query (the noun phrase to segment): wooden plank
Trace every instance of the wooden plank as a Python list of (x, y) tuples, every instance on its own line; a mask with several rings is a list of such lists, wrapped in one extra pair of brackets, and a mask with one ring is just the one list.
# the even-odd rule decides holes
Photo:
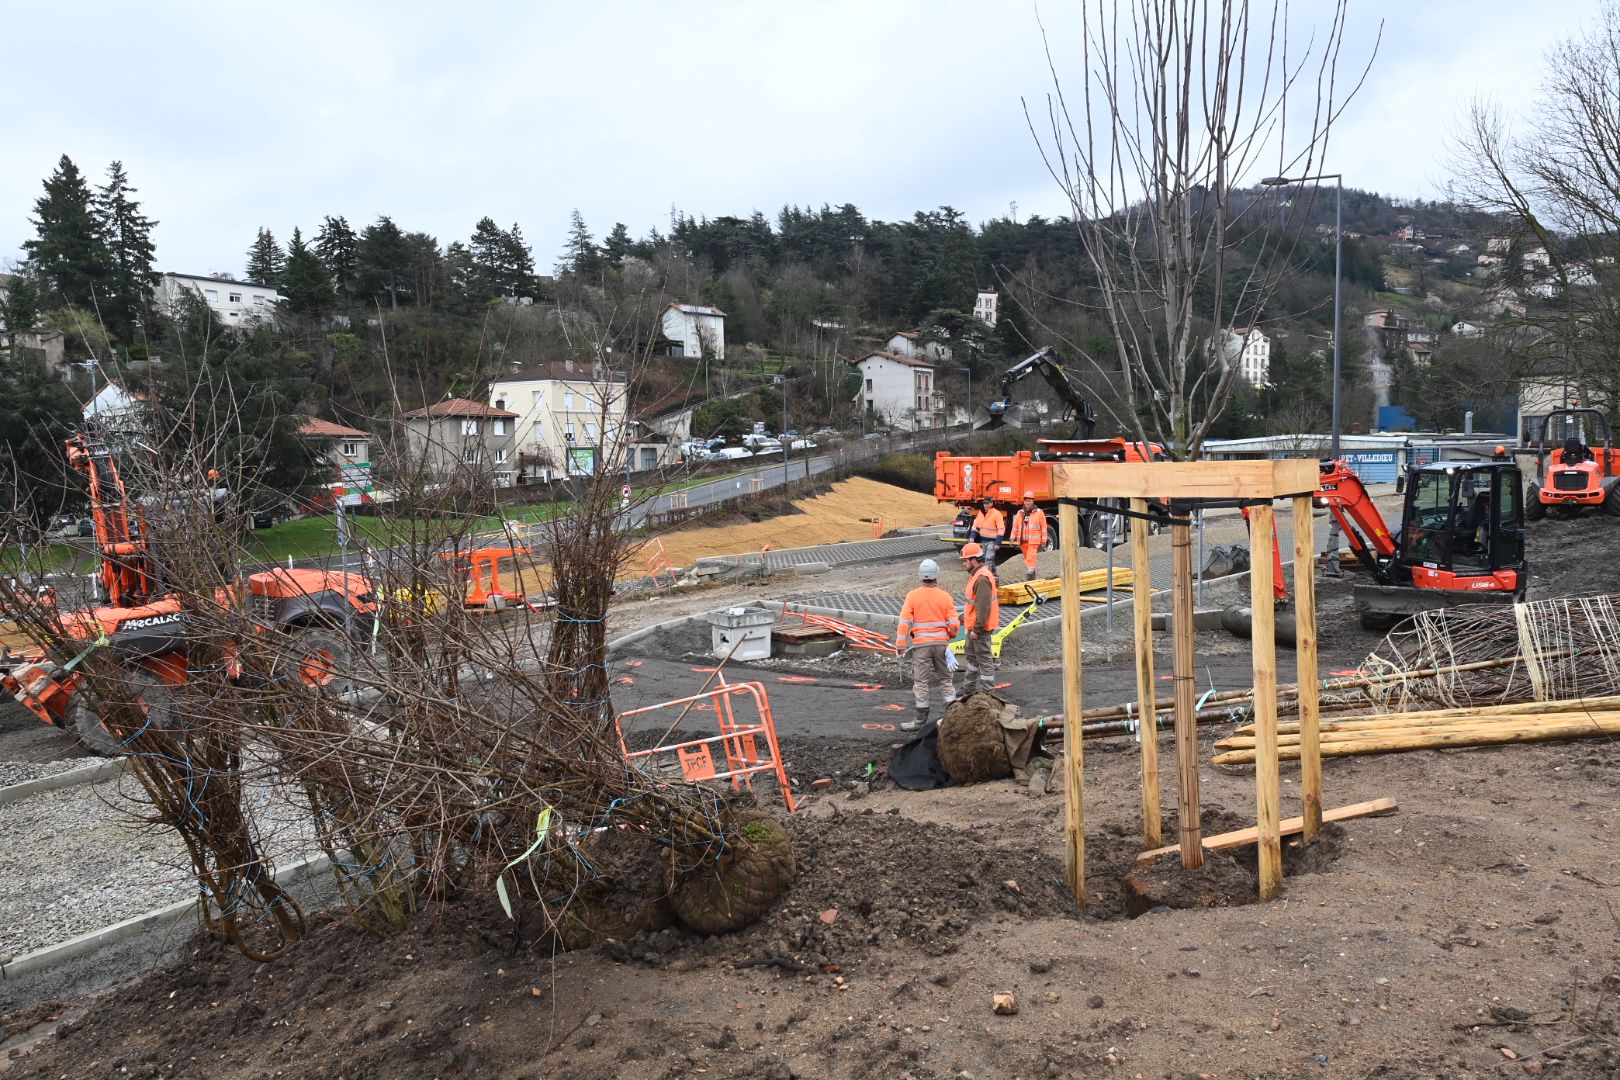
[(1061, 614), (1063, 651), (1064, 729), (1064, 785), (1066, 870), (1069, 884), (1078, 904), (1084, 905), (1086, 899), (1083, 797), (1083, 763), (1084, 747), (1081, 719), (1083, 704), (1081, 673), (1082, 649), (1082, 624), (1078, 590), (1081, 529), (1078, 508), (1070, 503), (1061, 503), (1059, 510), (1059, 542), (1062, 563), (1063, 599)]
[(1179, 840), (1183, 868), (1189, 870), (1200, 868), (1203, 862), (1200, 810), (1198, 733), (1196, 724), (1192, 544), (1190, 525), (1185, 524), (1172, 525), (1173, 600), (1173, 690), (1178, 782), (1177, 791)]
[[(1338, 822), (1362, 817), (1383, 815), (1395, 812), (1398, 808), (1394, 799), (1382, 798), (1326, 810), (1322, 816), (1325, 822)], [(1204, 847), (1210, 850), (1227, 850), (1255, 843), (1258, 838), (1258, 829), (1252, 827), (1231, 832), (1213, 835), (1204, 839)], [(1302, 831), (1304, 823), (1303, 817), (1294, 817), (1279, 822), (1281, 835), (1293, 835)], [(1179, 850), (1177, 846), (1171, 845), (1144, 852), (1136, 857), (1139, 864)]]
[(1320, 704), (1319, 700), (1318, 641), (1315, 619), (1315, 576), (1313, 499), (1302, 495), (1293, 499), (1294, 574), (1296, 639), (1296, 671), (1301, 737), (1301, 773), (1303, 836), (1307, 844), (1319, 834), (1322, 817), (1322, 770), (1319, 744)]
[[(1152, 596), (1148, 523), (1139, 516), (1130, 523), (1136, 675), (1139, 708), (1137, 716), (1145, 718), (1139, 733), (1141, 747), (1143, 830), (1144, 844), (1150, 848), (1159, 846), (1162, 841), (1156, 700), (1155, 670), (1151, 604)], [(1147, 514), (1148, 502), (1144, 499), (1132, 499), (1131, 508), (1139, 515)]]
[(1207, 461), (1183, 462), (1060, 463), (1052, 466), (1054, 486), (1059, 497), (1083, 499), (1110, 498), (1268, 498), (1314, 492), (1319, 474), (1318, 464), (1313, 460), (1263, 460)]
[(1252, 625), (1251, 644), (1254, 696), (1254, 721), (1257, 739), (1255, 776), (1258, 841), (1259, 894), (1262, 901), (1271, 900), (1280, 892), (1282, 881), (1280, 830), (1280, 772), (1277, 753), (1277, 686), (1275, 628), (1274, 568), (1271, 554), (1275, 542), (1274, 511), (1271, 503), (1250, 507), (1250, 549), (1253, 554), (1250, 571)]

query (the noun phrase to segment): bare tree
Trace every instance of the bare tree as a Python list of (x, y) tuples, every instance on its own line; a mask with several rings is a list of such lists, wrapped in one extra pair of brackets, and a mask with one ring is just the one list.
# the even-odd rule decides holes
[(1096, 279), (1094, 319), (1105, 331), (1106, 348), (1072, 341), (1069, 348), (1095, 371), (1118, 380), (1126, 409), (1116, 419), (1139, 439), (1161, 442), (1177, 457), (1195, 458), (1226, 404), (1238, 375), (1224, 334), (1237, 322), (1253, 327), (1295, 258), (1310, 202), (1257, 194), (1246, 187), (1265, 161), (1276, 176), (1303, 177), (1322, 172), (1331, 128), (1364, 79), (1372, 57), (1345, 93), (1337, 78), (1348, 0), (1335, 0), (1302, 46), (1296, 42), (1287, 1), (1083, 0), (1080, 95), (1066, 81), (1048, 43), (1047, 58), (1054, 86), (1039, 124), (1025, 111), (1048, 168), (1068, 199), (1087, 262)]
[[(1472, 104), (1457, 144), (1456, 196), (1478, 208), (1511, 216), (1521, 235), (1546, 249), (1549, 303), (1533, 305), (1526, 314), (1501, 320), (1524, 331), (1515, 337), (1533, 346), (1528, 359), (1545, 368), (1555, 367), (1574, 385), (1611, 403), (1620, 400), (1620, 169), (1620, 4), (1605, 3), (1596, 26), (1550, 50), (1540, 97), (1527, 123), (1516, 131), (1497, 107), (1483, 100)], [(1509, 256), (1521, 258), (1522, 243)]]

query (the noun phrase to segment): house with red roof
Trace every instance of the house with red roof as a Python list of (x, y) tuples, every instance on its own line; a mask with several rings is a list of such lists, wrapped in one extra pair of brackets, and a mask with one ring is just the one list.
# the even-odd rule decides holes
[(317, 501), (323, 504), (340, 501), (346, 506), (358, 506), (365, 502), (371, 490), (371, 470), (370, 449), (372, 437), (368, 432), (320, 418), (305, 418), (297, 429), (300, 437), (320, 445), (319, 461), (330, 470), (330, 476), (322, 481), (327, 495)]
[(518, 413), (464, 398), (449, 398), (400, 415), (409, 460), (406, 467), (413, 470), (424, 468), (445, 480), (474, 479), (504, 486), (510, 485), (515, 470), (514, 433)]

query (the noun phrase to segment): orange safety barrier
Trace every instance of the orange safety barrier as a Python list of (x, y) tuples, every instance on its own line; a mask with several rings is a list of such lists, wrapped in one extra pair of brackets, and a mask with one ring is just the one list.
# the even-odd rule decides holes
[(665, 548), (661, 541), (656, 539), (647, 544), (645, 559), (649, 574), (655, 583), (659, 583), (659, 576), (667, 572), (670, 576), (670, 586), (673, 587), (675, 579), (674, 569), (670, 561)]
[(889, 638), (877, 632), (829, 616), (794, 610), (790, 604), (784, 604), (783, 617), (796, 617), (806, 625), (815, 626), (830, 630), (844, 637), (851, 646), (897, 656), (900, 651), (897, 645)]
[[(797, 811), (779, 747), (767, 693), (759, 682), (725, 684), (698, 694), (620, 713), (616, 718), (617, 734), (626, 760), (632, 762), (660, 754), (675, 754), (684, 780), (690, 783), (730, 779), (733, 790), (751, 787), (751, 776), (764, 772), (774, 773), (789, 813)], [(637, 751), (630, 750), (624, 736), (625, 720), (676, 707), (715, 712), (720, 735)], [(754, 705), (756, 719), (752, 722), (737, 719), (737, 700)], [(725, 769), (721, 769), (714, 755), (717, 749), (724, 755)], [(763, 739), (766, 753), (760, 754), (759, 740)]]
[(872, 539), (881, 539), (884, 533), (883, 524), (883, 518), (879, 516), (872, 519), (873, 526), (872, 535)]
[[(528, 604), (525, 596), (517, 590), (508, 588), (501, 582), (501, 561), (530, 553), (530, 548), (505, 545), (441, 553), (441, 558), (454, 561), (467, 572), (468, 590), (464, 598), (467, 607), (484, 607), (505, 604)], [(521, 584), (521, 574), (513, 568)]]

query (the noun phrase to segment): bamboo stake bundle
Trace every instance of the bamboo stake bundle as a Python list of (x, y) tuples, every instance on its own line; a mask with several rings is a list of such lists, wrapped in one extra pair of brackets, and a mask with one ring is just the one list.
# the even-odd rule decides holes
[[(1507, 718), (1493, 723), (1463, 722), (1444, 726), (1378, 729), (1357, 733), (1322, 733), (1320, 751), (1323, 756), (1339, 756), (1564, 740), (1620, 735), (1620, 711), (1585, 714), (1568, 713), (1545, 717), (1529, 716)], [(1212, 759), (1215, 764), (1253, 764), (1257, 755), (1254, 748), (1228, 750)], [(1280, 760), (1298, 760), (1299, 748), (1297, 744), (1278, 746)]]

